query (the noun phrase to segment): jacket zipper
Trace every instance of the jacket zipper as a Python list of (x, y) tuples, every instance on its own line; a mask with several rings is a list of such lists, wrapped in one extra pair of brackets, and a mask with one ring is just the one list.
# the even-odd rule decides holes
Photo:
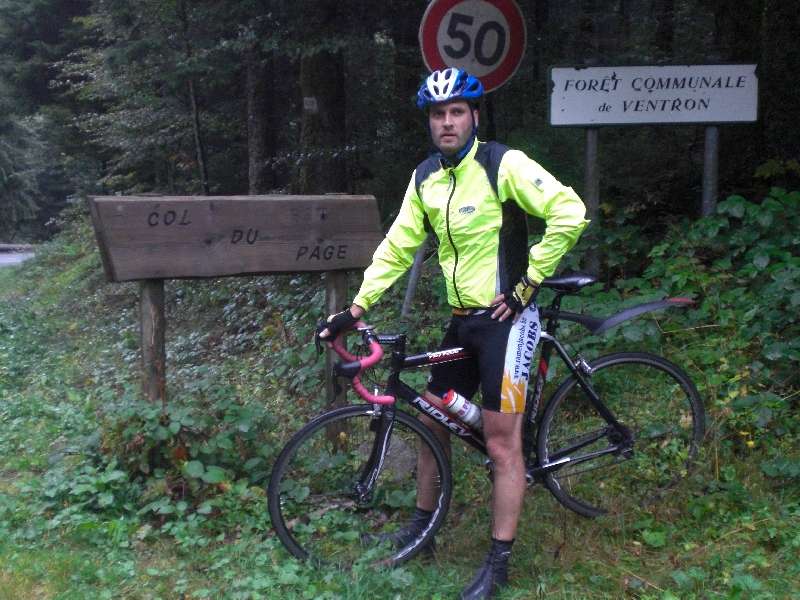
[(453, 240), (450, 228), (450, 203), (456, 188), (456, 179), (452, 168), (450, 171), (450, 179), (452, 183), (452, 189), (448, 198), (446, 210), (446, 226), (448, 238), (454, 253), (454, 265), (452, 275), (453, 288), (461, 308), (464, 308), (464, 306), (457, 288), (456, 281), (456, 272), (458, 264), (458, 252)]

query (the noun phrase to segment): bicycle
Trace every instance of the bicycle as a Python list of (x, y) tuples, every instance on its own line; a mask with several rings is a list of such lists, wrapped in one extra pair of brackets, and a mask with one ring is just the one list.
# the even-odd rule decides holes
[[(481, 432), (458, 420), (442, 406), (430, 403), (399, 378), (403, 371), (466, 358), (470, 355), (461, 347), (407, 355), (405, 334), (379, 334), (366, 324), (355, 324), (371, 354), (361, 359), (346, 351), (340, 335), (331, 346), (347, 362), (336, 364), (335, 373), (352, 381), (353, 388), (368, 403), (332, 409), (313, 419), (290, 439), (275, 462), (268, 488), (268, 505), (272, 523), (283, 545), (297, 558), (344, 565), (360, 560), (395, 566), (417, 555), (440, 529), (448, 509), (453, 485), (450, 465), (444, 448), (426, 425), (395, 406), (397, 398), (432, 418), (477, 451), (487, 455)], [(604, 319), (560, 310), (563, 297), (597, 281), (591, 276), (575, 275), (544, 280), (541, 285), (555, 292), (550, 307), (540, 309), (543, 324), (538, 370), (527, 395), (523, 431), (523, 445), (529, 485), (542, 482), (554, 497), (567, 508), (587, 517), (625, 513), (655, 500), (688, 473), (704, 435), (704, 407), (694, 384), (678, 366), (659, 356), (643, 352), (619, 352), (588, 361), (579, 354), (573, 359), (555, 335), (561, 320), (577, 322), (596, 335), (644, 313), (673, 306), (686, 306), (693, 301), (677, 297), (641, 304)], [(420, 536), (398, 547), (389, 535), (407, 523), (415, 507), (417, 447), (425, 443), (435, 463), (436, 508)], [(384, 345), (392, 349), (389, 381), (384, 393), (367, 391), (359, 376), (382, 358)], [(550, 397), (540, 413), (539, 408), (553, 350), (571, 372)]]

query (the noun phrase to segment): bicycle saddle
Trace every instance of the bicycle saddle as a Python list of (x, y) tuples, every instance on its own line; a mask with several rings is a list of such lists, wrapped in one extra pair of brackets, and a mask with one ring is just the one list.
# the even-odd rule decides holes
[(562, 293), (576, 293), (582, 288), (597, 282), (597, 278), (591, 275), (579, 273), (557, 277), (552, 277), (546, 278), (539, 284), (543, 287), (546, 287)]

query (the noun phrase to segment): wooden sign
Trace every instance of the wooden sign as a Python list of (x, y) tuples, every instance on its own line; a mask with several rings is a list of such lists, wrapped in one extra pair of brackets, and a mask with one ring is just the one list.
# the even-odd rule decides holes
[(375, 197), (337, 195), (312, 196), (232, 196), (218, 197), (96, 196), (89, 199), (94, 227), (106, 274), (110, 281), (208, 277), (283, 272), (330, 271), (363, 268), (370, 263), (373, 252), (383, 237)]

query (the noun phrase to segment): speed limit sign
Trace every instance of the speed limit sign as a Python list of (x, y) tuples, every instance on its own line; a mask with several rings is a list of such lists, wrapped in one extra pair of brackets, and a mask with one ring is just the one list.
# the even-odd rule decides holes
[(481, 80), (487, 92), (497, 88), (512, 76), (521, 62), (526, 43), (526, 29), (522, 14), (515, 0), (432, 0), (423, 17), (419, 32), (420, 45), (426, 66), (431, 70), (453, 67), (464, 69)]

